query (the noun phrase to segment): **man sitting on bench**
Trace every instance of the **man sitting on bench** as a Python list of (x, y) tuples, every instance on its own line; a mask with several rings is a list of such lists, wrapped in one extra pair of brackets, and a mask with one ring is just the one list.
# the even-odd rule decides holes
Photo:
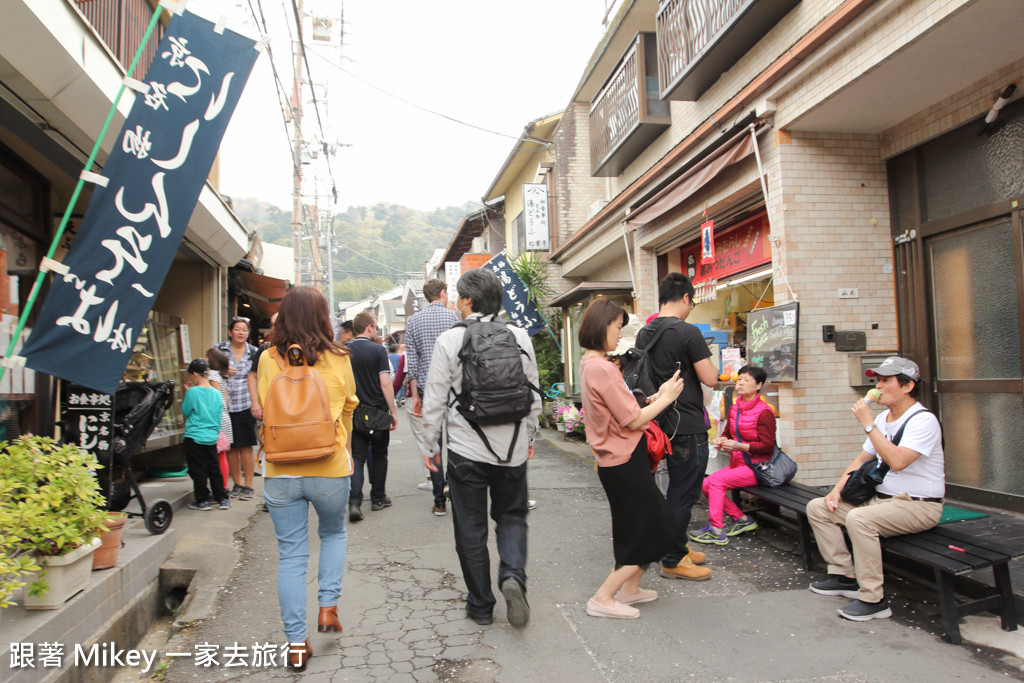
[[(876, 369), (867, 371), (868, 376), (877, 376), (878, 404), (887, 408), (873, 420), (868, 402), (861, 398), (851, 410), (867, 436), (862, 451), (845, 470), (832, 490), (823, 498), (814, 499), (807, 504), (807, 515), (821, 553), (828, 566), (828, 579), (811, 584), (810, 590), (821, 595), (839, 595), (855, 600), (837, 611), (842, 618), (858, 621), (890, 617), (892, 613), (884, 596), (882, 555), (879, 538), (919, 532), (935, 527), (940, 520), (945, 486), (944, 463), (941, 428), (938, 419), (916, 400), (920, 371), (916, 362), (894, 355), (888, 358)], [(873, 457), (891, 468), (870, 499), (857, 507), (841, 500), (840, 493), (849, 476)], [(852, 557), (844, 540), (841, 525), (845, 526), (853, 548)], [(905, 423), (906, 427), (896, 444), (892, 442)]]

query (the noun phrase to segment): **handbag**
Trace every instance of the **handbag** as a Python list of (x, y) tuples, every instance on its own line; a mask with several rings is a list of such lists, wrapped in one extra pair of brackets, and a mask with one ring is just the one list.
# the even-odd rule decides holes
[(789, 482), (797, 473), (798, 465), (776, 444), (772, 456), (768, 461), (752, 463), (748, 453), (743, 451), (744, 460), (754, 473), (759, 485), (770, 488), (779, 487)]
[[(840, 493), (840, 499), (852, 505), (860, 505), (874, 496), (876, 487), (881, 484), (890, 469), (889, 465), (883, 461), (879, 464), (880, 459), (876, 456), (861, 465), (856, 471), (850, 474)], [(899, 445), (908, 422), (915, 416), (922, 413), (931, 413), (927, 410), (923, 409), (910, 414), (890, 441), (895, 445)]]
[(364, 435), (371, 435), (377, 431), (388, 431), (392, 425), (392, 418), (390, 412), (363, 403), (359, 403), (356, 407), (353, 413), (353, 430)]
[(656, 421), (652, 420), (645, 426), (644, 435), (649, 456), (649, 461), (651, 472), (654, 473), (662, 459), (671, 452), (671, 442), (666, 434), (659, 426)]

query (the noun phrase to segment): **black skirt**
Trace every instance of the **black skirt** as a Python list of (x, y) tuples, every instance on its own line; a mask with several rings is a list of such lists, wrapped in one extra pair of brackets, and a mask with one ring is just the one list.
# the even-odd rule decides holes
[(232, 448), (237, 448), (249, 446), (256, 446), (258, 443), (256, 432), (256, 423), (249, 408), (242, 411), (228, 413), (231, 421), (233, 435)]
[(665, 498), (657, 487), (650, 471), (649, 456), (646, 445), (646, 437), (642, 437), (627, 463), (615, 466), (598, 468), (599, 477), (608, 497), (612, 519), (613, 550), (616, 566), (629, 565), (644, 565), (658, 561), (675, 546), (676, 528), (674, 516)]

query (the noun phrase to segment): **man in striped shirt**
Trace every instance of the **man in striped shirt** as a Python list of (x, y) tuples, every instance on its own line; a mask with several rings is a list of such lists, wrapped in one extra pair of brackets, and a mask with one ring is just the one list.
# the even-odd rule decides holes
[[(406, 372), (409, 379), (408, 397), (413, 400), (407, 401), (410, 425), (419, 444), (427, 430), (422, 419), (422, 399), (436, 339), (441, 334), (454, 326), (459, 318), (448, 307), (447, 285), (443, 280), (433, 278), (425, 283), (422, 290), (429, 306), (409, 318), (406, 328)], [(444, 494), (444, 469), (440, 467), (436, 472), (430, 472), (434, 500), (433, 513), (439, 516), (446, 514), (446, 502)]]

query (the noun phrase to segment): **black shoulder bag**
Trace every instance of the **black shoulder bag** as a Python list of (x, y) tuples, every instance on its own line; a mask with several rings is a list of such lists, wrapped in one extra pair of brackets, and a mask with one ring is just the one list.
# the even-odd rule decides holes
[[(880, 485), (891, 468), (888, 464), (883, 461), (879, 464), (880, 458), (877, 456), (867, 461), (857, 470), (850, 474), (840, 493), (840, 499), (853, 505), (859, 505), (865, 502), (875, 495), (876, 486)], [(894, 445), (899, 445), (907, 424), (918, 414), (932, 412), (922, 408), (909, 416), (891, 440)]]

